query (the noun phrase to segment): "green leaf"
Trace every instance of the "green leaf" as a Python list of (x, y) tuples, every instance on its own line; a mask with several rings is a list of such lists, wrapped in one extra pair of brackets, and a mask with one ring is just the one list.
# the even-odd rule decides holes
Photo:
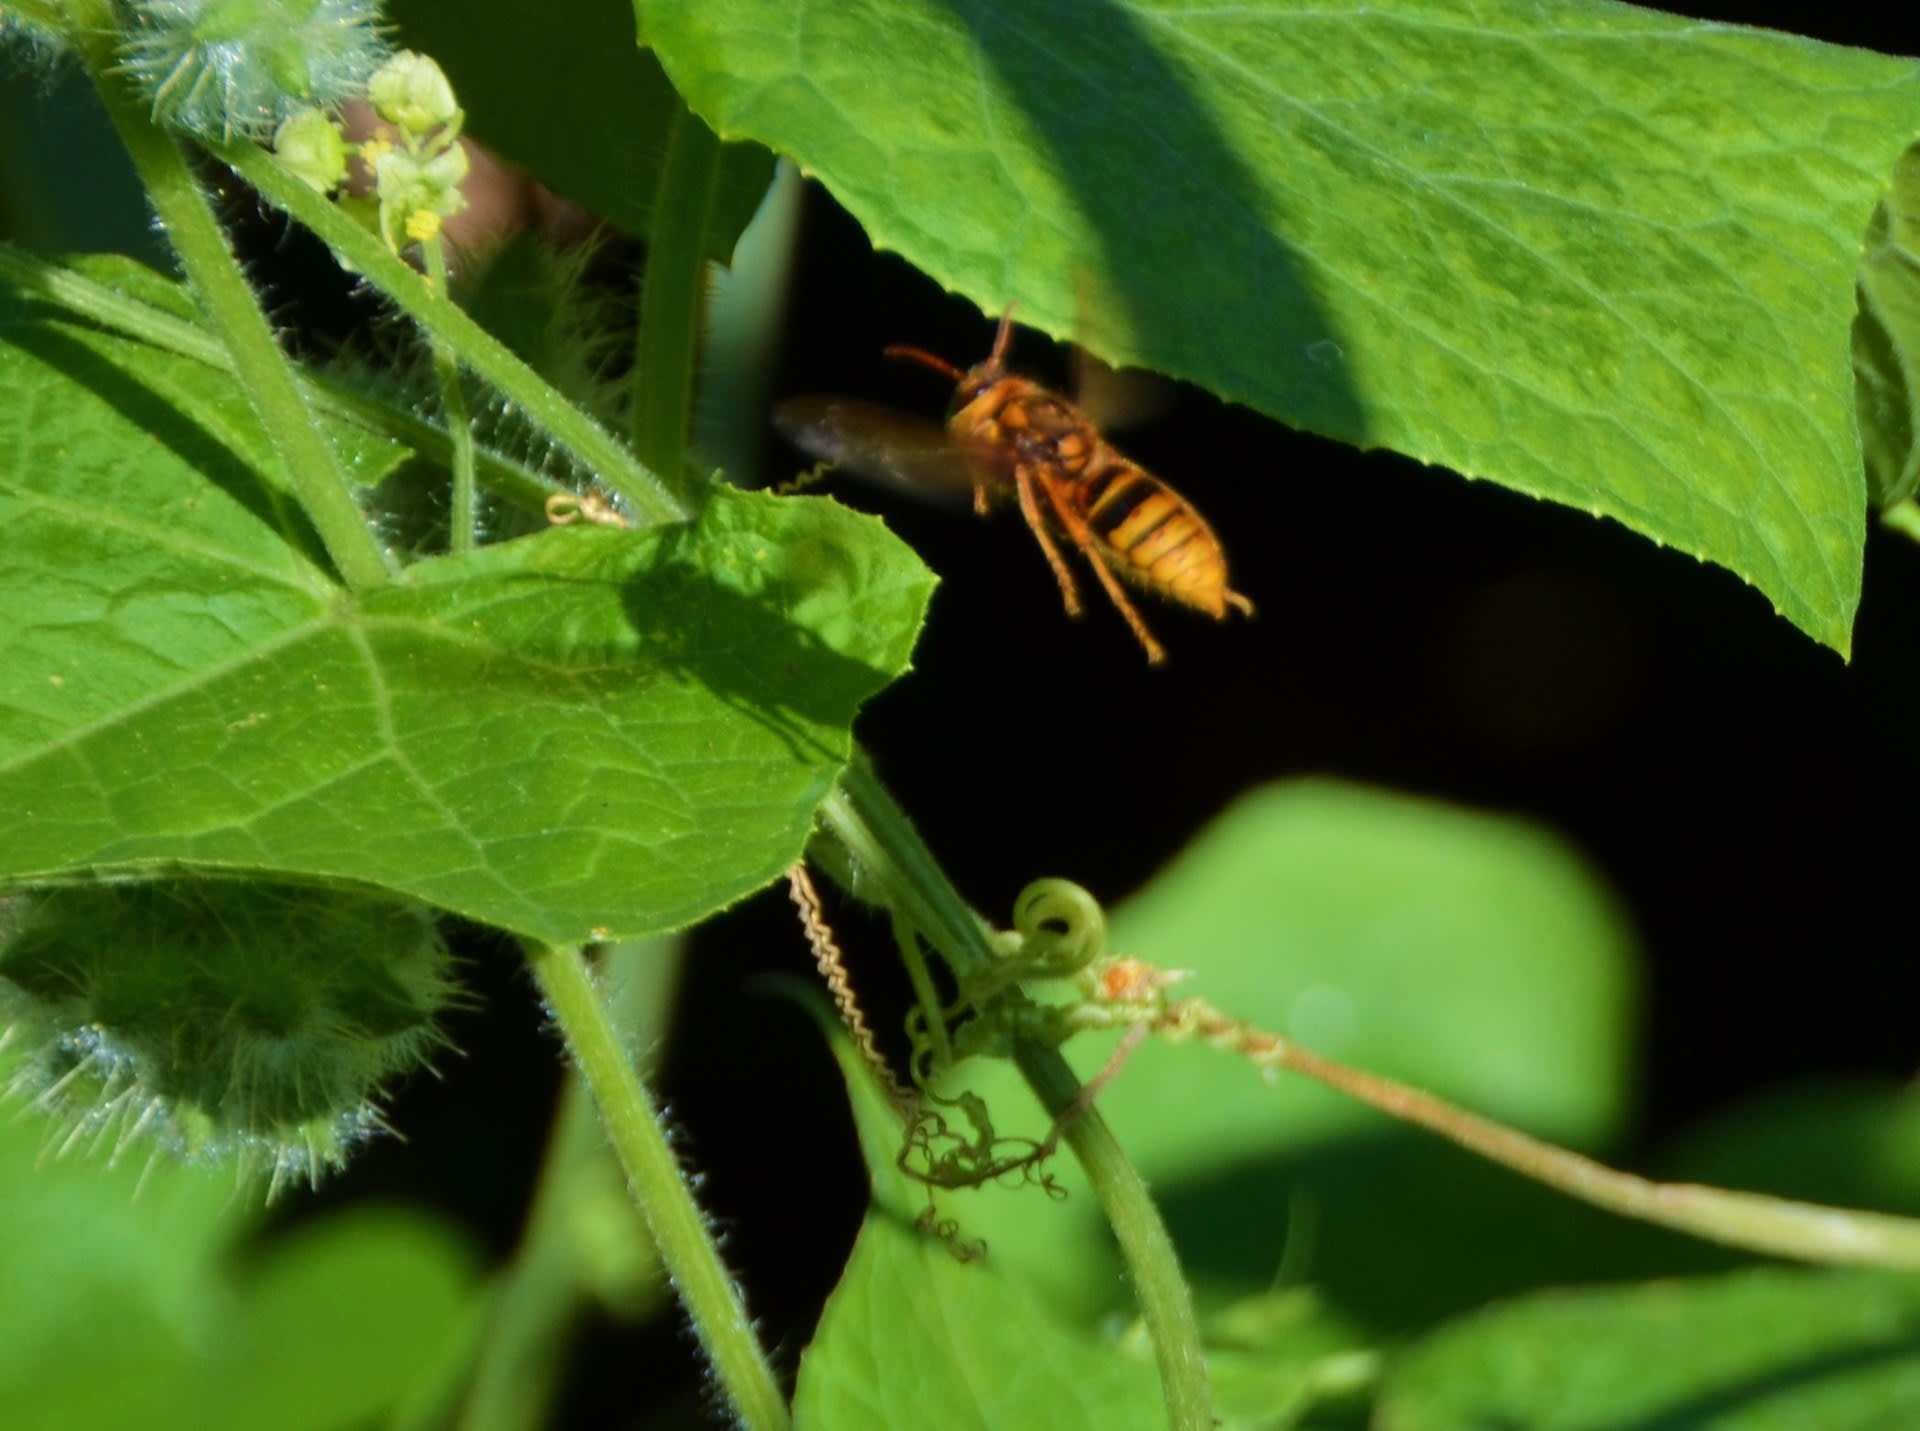
[(1920, 1216), (1920, 1142), (1913, 1133), (1920, 1124), (1920, 1089), (1887, 1083), (1830, 1079), (1757, 1097), (1688, 1132), (1662, 1159), (1659, 1177), (1754, 1190), (1802, 1201)]
[(846, 1269), (827, 1305), (800, 1367), (793, 1410), (798, 1431), (937, 1426), (945, 1431), (1023, 1425), (1075, 1428), (1152, 1428), (1164, 1425), (1164, 1409), (1152, 1363), (1127, 1356), (1064, 1322), (1018, 1281), (976, 1257), (961, 1260), (967, 1249), (916, 1225), (926, 1197), (895, 1165), (905, 1127), (815, 995), (802, 999), (829, 1034), (849, 1092), (874, 1185), (874, 1199)]
[[(795, 1405), (800, 1427), (1036, 1424), (1036, 1413), (1063, 1427), (1160, 1426), (1164, 1412), (1140, 1337), (1098, 1338), (1035, 1292), (1024, 1269), (971, 1239), (967, 1228), (949, 1223), (930, 1231), (928, 1192), (898, 1168), (906, 1128), (815, 988), (801, 985), (793, 991), (827, 1035), (847, 1084), (874, 1199), (852, 1257), (801, 1365)], [(1225, 1309), (1207, 1326), (1208, 1364), (1222, 1427), (1279, 1431), (1325, 1400), (1364, 1387), (1374, 1376), (1375, 1356), (1358, 1348), (1355, 1333), (1301, 1288), (1262, 1292)]]
[[(649, 236), (669, 125), (682, 104), (655, 57), (637, 46), (632, 20), (616, 5), (529, 6), (509, 0), (399, 0), (389, 8), (403, 44), (430, 53), (445, 69), (468, 116), (468, 132), (554, 189), (632, 236)], [(757, 207), (772, 177), (773, 157), (758, 145), (736, 144), (723, 148), (708, 237), (708, 259), (730, 262), (734, 243)]]
[(391, 1209), (357, 1209), (300, 1229), (274, 1247), (270, 1256), (239, 1280), (236, 1308), (218, 1341), (218, 1359), (201, 1369), (199, 1389), (190, 1404), (207, 1411), (198, 1428), (249, 1431), (269, 1425), (289, 1431), (366, 1426), (434, 1386), (463, 1352), (483, 1303), (474, 1255), (448, 1229), (423, 1215)]
[[(246, 1218), (233, 1214), (232, 1182), (198, 1168), (162, 1163), (144, 1171), (138, 1162), (103, 1169), (91, 1162), (42, 1158), (48, 1124), (12, 1109), (0, 1121), (0, 1226), (5, 1228), (5, 1255), (0, 1257), (0, 1399), (10, 1431), (61, 1431), (80, 1426), (165, 1424), (148, 1414), (185, 1394), (192, 1347), (201, 1346), (215, 1309), (206, 1305), (202, 1271), (246, 1225)], [(0, 1079), (12, 1070), (0, 1059)]]
[(0, 1223), (6, 1227), (6, 1255), (0, 1258), (0, 1399), (9, 1431), (68, 1431), (72, 1427), (139, 1426), (215, 1431), (272, 1426), (298, 1431), (368, 1425), (413, 1396), (458, 1352), (479, 1299), (472, 1252), (420, 1216), (368, 1211), (325, 1219), (248, 1255), (244, 1270), (235, 1268), (233, 1246), (254, 1220), (234, 1197), (232, 1178), (165, 1161), (108, 1167), (44, 1157), (42, 1119), (0, 1118)]
[(1391, 1374), (1375, 1419), (1382, 1431), (1480, 1431), (1508, 1427), (1543, 1431), (1587, 1431), (1599, 1427), (1685, 1428), (1696, 1431), (1896, 1431), (1920, 1424), (1920, 1279), (1888, 1275), (1758, 1271), (1693, 1282), (1673, 1282), (1629, 1290), (1547, 1294), (1515, 1303), (1448, 1328), (1411, 1352)]
[(904, 1426), (936, 1426), (945, 1431), (1018, 1425), (1069, 1428), (1153, 1428), (1165, 1425), (1165, 1412), (1151, 1362), (1129, 1360), (1051, 1317), (1037, 1298), (986, 1262), (961, 1262), (949, 1247), (888, 1211), (870, 1212), (842, 1280), (829, 1301), (800, 1370), (794, 1409), (796, 1427), (883, 1431)]
[(1920, 450), (1916, 450), (1916, 365), (1920, 363), (1920, 149), (1919, 145), (1903, 154), (1885, 196), (1873, 215), (1858, 279), (1858, 311), (1852, 332), (1860, 429), (1871, 499), (1876, 508), (1890, 507), (1920, 491)]
[(236, 389), (210, 369), (17, 308), (0, 312), (0, 425), (12, 463), (0, 476), (0, 607), (9, 614), (0, 647), (0, 877), (36, 882), (84, 871), (136, 874), (164, 866), (320, 877), (376, 885), (544, 940), (626, 935), (683, 925), (765, 882), (793, 859), (849, 748), (848, 723), (860, 702), (904, 667), (932, 578), (879, 524), (825, 502), (719, 492), (698, 523), (643, 532), (564, 529), (421, 565), (356, 605), (333, 584)]
[[(1293, 1038), (1319, 1053), (1403, 1080), (1538, 1133), (1589, 1147), (1619, 1130), (1628, 1097), (1634, 978), (1630, 935), (1598, 878), (1548, 833), (1529, 824), (1332, 782), (1306, 781), (1256, 791), (1228, 810), (1112, 919), (1109, 947), (1194, 976), (1173, 993), (1200, 996), (1233, 1017)], [(1261, 1291), (1285, 1263), (1364, 1324), (1404, 1328), (1493, 1293), (1523, 1287), (1556, 1259), (1590, 1271), (1611, 1223), (1295, 1077), (1269, 1082), (1232, 1052), (1149, 1041), (1100, 1096), (1099, 1107), (1160, 1198), (1197, 1290), (1212, 1304)], [(1062, 1156), (1055, 1170), (1071, 1197), (1056, 1205), (1029, 1189), (988, 1188), (953, 1200), (946, 1210), (1081, 1317), (1112, 1309), (1118, 1274), (1077, 1168)], [(1011, 1072), (997, 1065), (962, 1080), (991, 1099), (999, 1133), (1039, 1135), (1047, 1125)], [(1065, 1050), (1084, 1078), (1101, 1069), (1114, 1041), (1084, 1038)]]
[[(1920, 125), (1920, 86), (1908, 61), (1587, 0), (1426, 0), (1390, 6), (1275, 0), (1199, 8), (1176, 0), (1012, 7), (973, 0), (637, 0), (648, 38), (687, 101), (723, 136), (764, 141), (821, 179), (875, 240), (995, 313), (1018, 299), (1024, 321), (1082, 339), (1104, 358), (1161, 369), (1301, 427), (1366, 447), (1382, 446), (1603, 516), (1735, 571), (1816, 639), (1845, 651), (1859, 588), (1865, 506), (1846, 342), (1861, 236), (1901, 148)], [(1095, 281), (1097, 310), (1075, 325), (1076, 289)]]

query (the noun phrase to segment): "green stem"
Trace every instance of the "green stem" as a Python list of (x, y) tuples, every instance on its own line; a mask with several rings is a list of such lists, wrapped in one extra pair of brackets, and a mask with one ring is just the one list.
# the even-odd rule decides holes
[(233, 357), (233, 371), (284, 464), (290, 481), (345, 584), (357, 590), (384, 585), (392, 575), (387, 559), (362, 517), (345, 474), (307, 406), (276, 340), (177, 141), (152, 122), (120, 72), (112, 46), (113, 15), (105, 0), (73, 0), (69, 7), (71, 39), (85, 60), (97, 90), (218, 340)]
[(671, 123), (666, 158), (657, 184), (642, 290), (635, 359), (631, 435), (635, 451), (654, 471), (674, 475), (685, 472), (705, 279), (705, 258), (719, 168), (720, 144), (713, 132), (680, 102)]
[(686, 521), (699, 507), (698, 493), (680, 475), (652, 472), (605, 429), (556, 390), (450, 300), (434, 295), (425, 278), (388, 250), (383, 242), (278, 164), (273, 157), (249, 144), (210, 145), (210, 149), (273, 204), (316, 233), (341, 259), (382, 291), (390, 301), (458, 352), (464, 364), (492, 386), (591, 471), (597, 479), (627, 500), (642, 525)]
[[(43, 299), (67, 313), (158, 348), (230, 373), (236, 371), (232, 356), (204, 328), (75, 271), (0, 243), (0, 282)], [(337, 381), (295, 369), (305, 400), (317, 411), (409, 448), (451, 468), (455, 443), (447, 428)], [(487, 489), (533, 512), (541, 511), (547, 498), (566, 489), (522, 462), (482, 446), (476, 446), (477, 475)]]
[[(563, 1371), (568, 1340), (592, 1290), (604, 1287), (605, 1267), (595, 1277), (585, 1259), (608, 1238), (604, 1232), (588, 1241), (581, 1232), (582, 1218), (595, 1215), (609, 1147), (582, 1079), (571, 1073), (565, 1081), (521, 1242), (498, 1285), (457, 1424), (459, 1431), (534, 1431), (552, 1421), (553, 1397)], [(652, 939), (618, 944), (606, 950), (602, 982), (611, 990), (614, 1021), (631, 1048), (655, 1048), (666, 1030), (681, 963), (680, 941)], [(648, 1242), (646, 1268), (627, 1269), (630, 1278), (652, 1272), (644, 1290), (663, 1293), (656, 1249)], [(640, 1314), (625, 1294), (618, 1310), (628, 1316)], [(631, 1230), (636, 1243), (646, 1236), (636, 1221)]]
[[(455, 553), (471, 552), (475, 547), (477, 527), (474, 443), (458, 357), (449, 345), (436, 333), (428, 329), (431, 350), (452, 445), (452, 497), (450, 517), (450, 549)], [(449, 289), (444, 241), (437, 235), (421, 244), (426, 261), (427, 277), (436, 298), (445, 300)]]
[(736, 1286), (727, 1273), (674, 1156), (658, 1114), (626, 1052), (578, 947), (529, 945), (530, 964), (546, 1002), (560, 1028), (628, 1178), (674, 1286), (741, 1424), (756, 1431), (775, 1431), (790, 1425), (786, 1405), (759, 1345)]
[[(1138, 1171), (1129, 1163), (1096, 1107), (1088, 1107), (1069, 1122), (1063, 1135), (1078, 1158), (1114, 1232), (1134, 1285), (1144, 1325), (1155, 1349), (1170, 1426), (1180, 1431), (1209, 1431), (1214, 1422), (1198, 1324), (1172, 1241)], [(846, 850), (856, 874), (854, 893), (900, 911), (949, 962), (960, 980), (996, 960), (986, 927), (953, 887), (905, 815), (863, 761), (856, 758), (821, 808), (822, 823)], [(1058, 1049), (1022, 1040), (1015, 1047), (1015, 1062), (1046, 1109), (1056, 1118), (1076, 1104), (1081, 1086)]]
[[(1920, 1220), (1821, 1205), (1695, 1184), (1662, 1184), (1611, 1168), (1458, 1107), (1425, 1092), (1315, 1054), (1275, 1035), (1258, 1035), (1255, 1062), (1299, 1073), (1409, 1124), (1421, 1126), (1467, 1150), (1565, 1194), (1617, 1214), (1750, 1251), (1814, 1263), (1920, 1268)], [(1209, 1020), (1223, 1030), (1244, 1028), (1195, 999), (1193, 1021), (1179, 1031), (1207, 1039)]]

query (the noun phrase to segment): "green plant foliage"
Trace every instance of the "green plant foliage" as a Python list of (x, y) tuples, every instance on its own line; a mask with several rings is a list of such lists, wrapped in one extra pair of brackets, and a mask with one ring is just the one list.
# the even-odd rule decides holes
[[(905, 1129), (842, 1034), (830, 1034), (847, 1086), (872, 1180), (873, 1200), (850, 1261), (801, 1363), (794, 1403), (795, 1427), (855, 1431), (912, 1425), (957, 1428), (1038, 1425), (1061, 1428), (1154, 1428), (1165, 1423), (1152, 1363), (1126, 1355), (1065, 1323), (1019, 1282), (916, 1225), (926, 1202), (925, 1193), (894, 1166)], [(806, 1000), (824, 1027), (832, 1027), (815, 994)]]
[[(1634, 977), (1631, 938), (1602, 885), (1556, 838), (1534, 826), (1353, 786), (1309, 780), (1255, 791), (1227, 811), (1110, 921), (1109, 948), (1194, 974), (1176, 989), (1322, 1053), (1411, 1083), (1546, 1136), (1591, 1148), (1621, 1128), (1629, 1086)], [(1233, 1053), (1148, 1041), (1098, 1103), (1166, 1210), (1196, 1290), (1213, 1305), (1261, 1292), (1279, 1270), (1321, 1287), (1341, 1310), (1382, 1329), (1416, 1325), (1488, 1295), (1532, 1285), (1548, 1264), (1598, 1274), (1622, 1248), (1608, 1237), (1616, 1225), (1295, 1077), (1269, 1082)], [(1028, 1190), (993, 1187), (943, 1200), (943, 1211), (1085, 1318), (1118, 1307), (1118, 1271), (1077, 1167), (1063, 1155), (1053, 1169), (1071, 1197), (1057, 1205)], [(962, 1080), (990, 1098), (999, 1132), (1039, 1135), (1044, 1120), (1014, 1076), (996, 1066)], [(1065, 1050), (1084, 1078), (1101, 1068), (1114, 1040), (1086, 1037)]]
[[(30, 882), (80, 870), (140, 873), (161, 864), (346, 880), (394, 890), (502, 927), (554, 941), (675, 928), (758, 886), (791, 861), (850, 746), (847, 725), (860, 701), (904, 668), (932, 578), (879, 524), (827, 502), (719, 492), (697, 523), (645, 532), (566, 529), (414, 566), (406, 579), (350, 604), (276, 477), (277, 465), (234, 386), (221, 373), (16, 306), (0, 312), (0, 421), (13, 459), (0, 481), (0, 608), (8, 612), (0, 684), (0, 805), (7, 813), (0, 876)], [(392, 450), (348, 435), (353, 466), (385, 470)]]
[(382, 1418), (418, 1392), (457, 1352), (480, 1291), (470, 1251), (424, 1217), (372, 1210), (330, 1218), (251, 1258), (244, 1273), (230, 1265), (233, 1243), (250, 1225), (233, 1200), (231, 1178), (179, 1165), (100, 1167), (45, 1159), (38, 1122), (0, 1118), (0, 1220), (6, 1225), (6, 1255), (0, 1258), (0, 1399), (9, 1431), (70, 1431), (74, 1427), (143, 1426), (211, 1431), (358, 1427)]
[(1859, 274), (1859, 309), (1852, 332), (1860, 428), (1871, 499), (1876, 507), (1886, 507), (1915, 495), (1920, 488), (1920, 451), (1916, 451), (1916, 364), (1920, 362), (1920, 146), (1904, 153), (1884, 197), (1874, 213)]
[[(1907, 61), (1609, 4), (1429, 0), (1387, 7), (1276, 0), (1201, 9), (1171, 0), (1010, 7), (971, 0), (637, 0), (646, 36), (690, 104), (724, 136), (760, 139), (815, 173), (882, 245), (994, 312), (1019, 299), (1023, 321), (1082, 338), (1104, 358), (1158, 368), (1293, 424), (1363, 446), (1382, 446), (1598, 514), (1737, 572), (1808, 633), (1844, 652), (1859, 588), (1864, 502), (1846, 338), (1860, 238), (1902, 145), (1920, 124), (1920, 88)], [(1076, 324), (1076, 290), (1095, 280), (1097, 311)]]
[(288, 1178), (316, 1179), (381, 1122), (376, 1101), (386, 1081), (424, 1066), (442, 1038), (435, 1020), (457, 998), (448, 954), (429, 911), (420, 906), (333, 891), (201, 880), (68, 888), (13, 898), (0, 916), (0, 1024), (24, 1056), (13, 1084), (72, 1130), (68, 1138), (123, 1153), (129, 1143), (151, 1137), (183, 1155), (228, 1158), (271, 1174), (275, 1190)]
[[(922, 1426), (990, 1428), (1014, 1424), (1096, 1428), (1161, 1426), (1165, 1412), (1143, 1338), (1099, 1338), (1033, 1289), (1027, 1270), (998, 1257), (962, 1226), (927, 1227), (927, 1190), (901, 1173), (896, 1163), (905, 1127), (813, 990), (800, 995), (830, 1039), (845, 1079), (872, 1184), (873, 1200), (851, 1258), (802, 1361), (794, 1402), (797, 1427)], [(1372, 1379), (1375, 1358), (1357, 1346), (1355, 1334), (1300, 1288), (1256, 1295), (1224, 1310), (1208, 1324), (1209, 1374), (1219, 1394), (1220, 1426), (1281, 1431), (1325, 1399), (1353, 1391)]]
[[(632, 21), (615, 5), (530, 6), (507, 0), (399, 0), (389, 7), (401, 44), (432, 54), (445, 68), (469, 117), (468, 132), (602, 219), (639, 238), (650, 235), (669, 123), (684, 107), (653, 55), (636, 47)], [(724, 147), (707, 232), (707, 257), (724, 264), (772, 178), (772, 156), (758, 145), (737, 144)]]
[(1759, 1191), (1799, 1200), (1920, 1216), (1920, 1141), (1913, 1136), (1920, 1123), (1920, 1089), (1868, 1081), (1825, 1080), (1755, 1098), (1690, 1131), (1664, 1156), (1659, 1172), (1663, 1177)]
[(1614, 1291), (1545, 1294), (1519, 1301), (1444, 1330), (1402, 1359), (1388, 1379), (1375, 1423), (1384, 1431), (1465, 1431), (1508, 1426), (1537, 1431), (1585, 1431), (1598, 1426), (1711, 1428), (1715, 1431), (1891, 1431), (1920, 1423), (1920, 1279), (1880, 1274), (1753, 1271), (1712, 1279)]

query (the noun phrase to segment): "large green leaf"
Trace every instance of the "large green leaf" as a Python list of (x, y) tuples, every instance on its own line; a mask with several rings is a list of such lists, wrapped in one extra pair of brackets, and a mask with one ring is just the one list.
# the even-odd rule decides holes
[(697, 523), (645, 532), (563, 529), (412, 567), (405, 580), (354, 601), (336, 587), (277, 477), (271, 454), (231, 381), (207, 368), (17, 307), (0, 312), (0, 430), (11, 458), (0, 476), (0, 782), (0, 877), (34, 882), (85, 871), (139, 874), (164, 866), (336, 878), (394, 889), (487, 922), (548, 939), (630, 934), (687, 923), (764, 882), (794, 857), (849, 748), (848, 724), (859, 702), (904, 667), (932, 578), (879, 524), (824, 501), (719, 493)]
[[(389, 7), (402, 43), (430, 53), (447, 69), (475, 136), (558, 191), (631, 235), (649, 236), (671, 124), (683, 105), (652, 55), (636, 47), (632, 14), (616, 0), (561, 6), (532, 6), (510, 0), (398, 0)], [(707, 236), (709, 259), (728, 262), (735, 241), (759, 203), (772, 174), (772, 156), (755, 144), (723, 148)]]
[[(1920, 85), (1910, 62), (1590, 0), (1413, 0), (1388, 6), (1279, 0), (1196, 6), (1185, 0), (1097, 0), (1074, 7), (977, 0), (636, 0), (646, 38), (689, 103), (725, 137), (753, 137), (797, 158), (887, 247), (994, 312), (1019, 299), (1024, 320), (1083, 338), (1105, 358), (1159, 368), (1308, 429), (1366, 446), (1383, 446), (1604, 516), (1737, 572), (1811, 635), (1845, 651), (1859, 588), (1865, 500), (1847, 341), (1861, 237), (1898, 154), (1920, 124)], [(1079, 331), (1075, 292), (1092, 276), (1100, 304)]]
[[(1111, 947), (1194, 976), (1175, 989), (1340, 1060), (1402, 1079), (1538, 1133), (1590, 1148), (1620, 1128), (1630, 1082), (1633, 991), (1632, 938), (1593, 872), (1539, 827), (1356, 787), (1310, 780), (1261, 790), (1229, 809), (1112, 919)], [(1191, 1277), (1208, 1305), (1261, 1292), (1283, 1262), (1368, 1326), (1405, 1327), (1494, 1293), (1528, 1286), (1549, 1265), (1598, 1276), (1607, 1221), (1295, 1077), (1270, 1081), (1229, 1051), (1149, 1042), (1100, 1095), (1099, 1106), (1165, 1208)], [(1096, 1206), (1070, 1157), (1055, 1167), (1069, 1200), (1055, 1204), (1030, 1189), (985, 1188), (943, 1207), (1059, 1302), (1086, 1315), (1112, 1309), (1121, 1287)], [(999, 1132), (1037, 1136), (1047, 1125), (1010, 1070), (997, 1065), (965, 1079), (993, 1102)], [(1101, 1069), (1114, 1041), (1086, 1037), (1065, 1050), (1084, 1077)]]
[(1901, 1431), (1920, 1423), (1920, 1279), (1877, 1274), (1764, 1271), (1617, 1291), (1543, 1295), (1507, 1306), (1447, 1329), (1413, 1352), (1390, 1377), (1375, 1423), (1383, 1431), (1479, 1431), (1520, 1426), (1532, 1431), (1590, 1431), (1600, 1427), (1716, 1431)]

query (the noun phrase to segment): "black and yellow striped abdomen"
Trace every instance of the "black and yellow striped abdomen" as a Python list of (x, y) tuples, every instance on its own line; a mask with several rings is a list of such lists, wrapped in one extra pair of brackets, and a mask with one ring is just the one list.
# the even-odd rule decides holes
[(1068, 488), (1075, 506), (1112, 557), (1115, 570), (1146, 587), (1216, 618), (1225, 617), (1229, 598), (1224, 554), (1216, 537), (1200, 514), (1171, 488), (1102, 442), (1083, 475)]

